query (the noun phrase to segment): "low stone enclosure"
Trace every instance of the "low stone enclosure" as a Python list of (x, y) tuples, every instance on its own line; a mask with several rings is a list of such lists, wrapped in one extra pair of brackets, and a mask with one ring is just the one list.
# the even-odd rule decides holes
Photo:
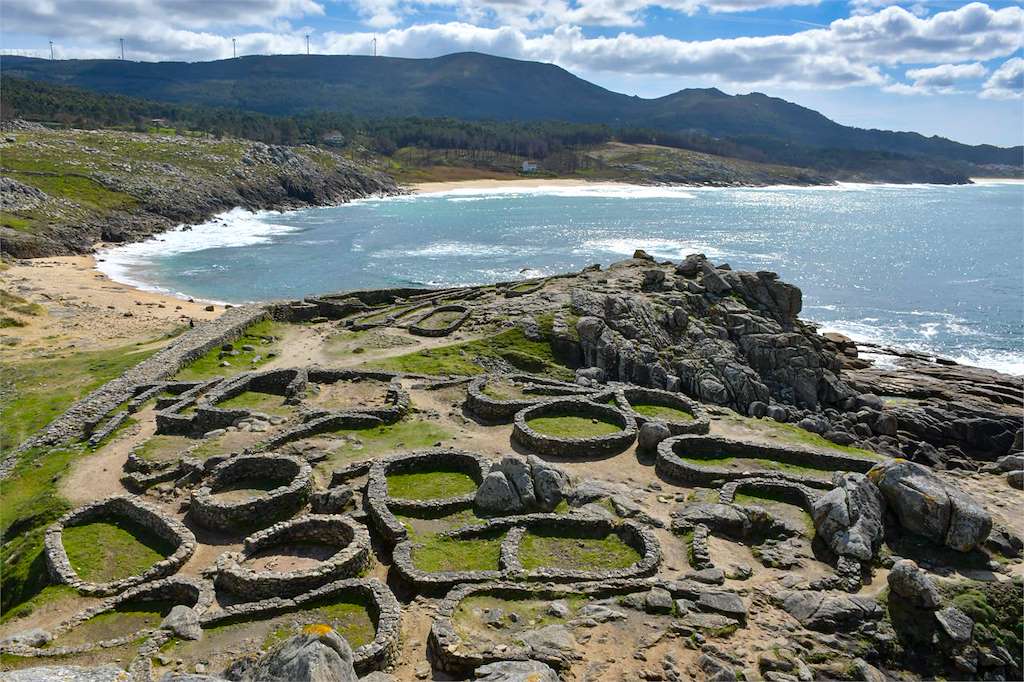
[(490, 470), (490, 463), (484, 458), (474, 453), (453, 449), (437, 448), (375, 460), (369, 468), (366, 492), (367, 510), (370, 521), (388, 545), (393, 546), (408, 538), (408, 530), (395, 516), (394, 511), (440, 516), (471, 508), (474, 501), (475, 491), (461, 495), (430, 499), (410, 499), (391, 497), (388, 487), (387, 475), (414, 472), (445, 471), (461, 472), (468, 476), (479, 486)]
[[(617, 390), (615, 394), (618, 407), (634, 418), (640, 427), (648, 421), (659, 421), (665, 424), (673, 436), (688, 434), (707, 434), (710, 428), (710, 419), (707, 413), (699, 403), (678, 392), (635, 386), (626, 386)], [(655, 408), (648, 411), (644, 408)]]
[(715, 485), (721, 482), (761, 476), (783, 479), (814, 488), (827, 489), (833, 487), (828, 478), (816, 478), (804, 474), (785, 471), (737, 470), (698, 462), (733, 459), (765, 460), (797, 468), (817, 469), (829, 475), (834, 471), (851, 471), (865, 473), (880, 461), (858, 456), (799, 447), (762, 444), (718, 436), (681, 435), (666, 439), (659, 444), (655, 467), (658, 474), (666, 480), (703, 486)]
[[(370, 539), (366, 528), (349, 517), (333, 515), (308, 515), (277, 524), (245, 538), (242, 551), (225, 553), (215, 562), (216, 586), (248, 601), (277, 597), (291, 597), (313, 590), (333, 581), (356, 576), (370, 564)], [(334, 553), (309, 568), (283, 572), (253, 569), (245, 564), (263, 552), (292, 543), (301, 543), (328, 546)]]
[(319, 407), (311, 409), (309, 413), (312, 419), (332, 414), (355, 414), (373, 416), (385, 423), (392, 423), (398, 421), (410, 410), (410, 395), (402, 388), (399, 377), (392, 373), (371, 371), (367, 370), (331, 369), (313, 367), (308, 370), (308, 383), (315, 386), (335, 384), (339, 382), (352, 382), (373, 381), (387, 384), (382, 400), (382, 406), (347, 406), (337, 409), (330, 409)]
[[(472, 379), (468, 387), (465, 405), (468, 410), (481, 419), (493, 423), (508, 423), (514, 419), (515, 414), (538, 403), (560, 397), (568, 396), (593, 395), (597, 390), (569, 383), (526, 374), (511, 374), (505, 375), (491, 374)], [(522, 386), (521, 392), (532, 397), (519, 399), (505, 399), (495, 397), (487, 393), (488, 386), (499, 381), (512, 382)]]
[(488, 663), (505, 660), (539, 660), (557, 669), (564, 669), (571, 661), (564, 652), (542, 646), (535, 647), (523, 642), (484, 649), (475, 649), (459, 635), (454, 619), (460, 604), (473, 597), (495, 597), (511, 601), (534, 600), (551, 602), (582, 596), (589, 600), (604, 600), (639, 595), (641, 604), (652, 588), (662, 590), (670, 600), (668, 611), (672, 611), (672, 599), (686, 600), (713, 616), (721, 613), (719, 606), (725, 606), (730, 616), (721, 618), (721, 622), (736, 625), (746, 617), (746, 606), (735, 592), (685, 580), (666, 580), (646, 578), (629, 578), (556, 585), (502, 581), (457, 586), (447, 593), (437, 610), (428, 640), (428, 654), (434, 667), (456, 676), (463, 676)]
[[(450, 540), (465, 541), (505, 534), (501, 546), (497, 567), (493, 570), (427, 572), (416, 567), (413, 556), (417, 541), (408, 538), (398, 543), (393, 552), (393, 561), (400, 575), (419, 591), (436, 594), (459, 584), (502, 580), (540, 582), (578, 582), (622, 579), (649, 576), (656, 572), (661, 560), (660, 544), (651, 529), (631, 521), (615, 521), (611, 519), (569, 514), (540, 513), (497, 518), (442, 533), (438, 537)], [(602, 539), (614, 535), (625, 545), (635, 551), (639, 559), (627, 567), (606, 569), (566, 568), (545, 566), (528, 569), (524, 567), (520, 557), (520, 546), (526, 533), (538, 533), (564, 539), (583, 538)]]
[[(472, 310), (462, 305), (452, 304), (436, 307), (409, 324), (408, 330), (411, 334), (428, 337), (443, 337), (449, 335), (461, 327), (469, 318)], [(435, 319), (442, 320), (439, 324), (431, 321)]]
[[(609, 456), (623, 451), (630, 447), (636, 439), (637, 427), (635, 419), (617, 407), (592, 402), (584, 398), (563, 398), (539, 403), (518, 412), (514, 417), (513, 439), (532, 451), (544, 455), (571, 459), (585, 457)], [(542, 432), (535, 429), (530, 425), (531, 420), (542, 418), (556, 418), (561, 417), (574, 418), (611, 423), (619, 428), (615, 432), (599, 435), (561, 436)], [(581, 426), (586, 431), (586, 424)]]
[[(202, 486), (192, 492), (189, 508), (190, 517), (202, 526), (217, 530), (262, 527), (292, 516), (308, 501), (313, 485), (312, 470), (308, 462), (297, 457), (275, 454), (254, 454), (235, 457), (222, 462), (212, 470)], [(252, 487), (272, 483), (278, 484), (260, 494), (241, 499), (219, 499), (217, 494), (230, 491), (233, 486)]]
[(52, 629), (49, 633), (52, 639), (43, 646), (11, 645), (0, 650), (4, 654), (23, 657), (58, 658), (99, 649), (106, 649), (129, 644), (141, 640), (148, 640), (159, 632), (159, 627), (146, 626), (112, 638), (62, 646), (61, 641), (64, 636), (92, 619), (125, 607), (151, 604), (162, 611), (169, 610), (171, 605), (182, 605), (190, 608), (198, 614), (207, 610), (214, 601), (212, 586), (207, 582), (192, 578), (170, 577), (134, 587), (82, 611)]
[(256, 621), (291, 612), (300, 612), (322, 601), (334, 598), (346, 598), (360, 601), (367, 606), (375, 627), (375, 636), (371, 642), (354, 648), (354, 666), (358, 674), (364, 675), (374, 670), (385, 668), (395, 663), (399, 652), (401, 625), (401, 611), (399, 603), (390, 589), (376, 578), (350, 578), (333, 582), (296, 597), (272, 597), (259, 601), (235, 604), (224, 608), (209, 610), (199, 619), (204, 629), (235, 622)]
[[(98, 596), (114, 595), (127, 589), (175, 573), (191, 556), (196, 548), (196, 541), (192, 532), (181, 522), (136, 497), (124, 495), (116, 495), (85, 505), (65, 514), (46, 530), (44, 541), (46, 563), (50, 575), (55, 583), (69, 585), (84, 594)], [(72, 567), (63, 543), (63, 533), (66, 528), (97, 522), (113, 521), (122, 520), (142, 528), (158, 537), (175, 549), (171, 555), (157, 562), (142, 573), (121, 579), (103, 583), (93, 583), (82, 579)]]
[(547, 282), (547, 279), (542, 279), (538, 280), (530, 280), (508, 285), (504, 290), (504, 296), (507, 298), (514, 298), (528, 295), (536, 292), (542, 289)]

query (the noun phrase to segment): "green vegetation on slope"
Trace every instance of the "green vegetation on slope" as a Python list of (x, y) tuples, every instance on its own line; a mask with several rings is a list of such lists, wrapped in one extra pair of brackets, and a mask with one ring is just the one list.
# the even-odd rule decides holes
[[(22, 454), (10, 475), (1, 483), (0, 526), (3, 542), (0, 552), (0, 598), (0, 609), (6, 614), (13, 607), (33, 599), (47, 588), (48, 582), (47, 570), (43, 553), (43, 530), (70, 507), (57, 491), (61, 476), (66, 473), (71, 463), (87, 451), (83, 445), (72, 448), (50, 449), (30, 449)], [(30, 604), (19, 610), (24, 614), (33, 610)], [(41, 596), (41, 601), (46, 601), (48, 596)]]
[(442, 375), (475, 375), (487, 371), (481, 361), (499, 359), (524, 372), (543, 374), (561, 379), (572, 379), (573, 372), (556, 360), (547, 340), (533, 341), (526, 338), (521, 330), (517, 328), (508, 330), (486, 338), (416, 352), (391, 358), (372, 361), (367, 366), (393, 371), (412, 373)]
[(88, 581), (101, 583), (121, 579), (141, 573), (173, 553), (174, 547), (143, 527), (124, 519), (113, 519), (64, 528), (62, 541), (72, 567), (81, 578)]
[(147, 342), (108, 350), (79, 352), (63, 357), (49, 358), (16, 363), (0, 363), (0, 449), (5, 450), (15, 447), (67, 409), (74, 401), (119, 375), (155, 352)]
[[(275, 353), (278, 349), (277, 340), (287, 331), (288, 325), (268, 319), (253, 323), (240, 337), (232, 343), (237, 355), (221, 358), (222, 349), (217, 346), (181, 369), (174, 378), (182, 380), (197, 380), (208, 379), (220, 376), (232, 376), (258, 368), (270, 360), (270, 353)], [(253, 346), (253, 351), (242, 350), (242, 346)], [(221, 366), (222, 362), (227, 362), (229, 366)]]

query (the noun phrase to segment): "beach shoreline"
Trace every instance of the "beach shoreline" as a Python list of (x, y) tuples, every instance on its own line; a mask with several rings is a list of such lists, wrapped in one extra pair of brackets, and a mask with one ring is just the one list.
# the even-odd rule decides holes
[(0, 289), (42, 307), (46, 311), (37, 315), (17, 315), (24, 326), (3, 328), (5, 361), (28, 360), (46, 354), (107, 349), (145, 341), (153, 341), (195, 323), (215, 318), (224, 312), (224, 307), (195, 299), (191, 300), (141, 289), (111, 279), (96, 269), (97, 259), (92, 255), (51, 257), (10, 262), (0, 273)]
[[(603, 181), (593, 181), (581, 179), (537, 178), (516, 178), (512, 179), (482, 179), (450, 181), (414, 183), (409, 186), (414, 194), (442, 192), (461, 189), (490, 189), (510, 187), (524, 187), (529, 188), (555, 186), (562, 187), (574, 187), (599, 184)], [(630, 183), (616, 182), (611, 184), (632, 184)]]

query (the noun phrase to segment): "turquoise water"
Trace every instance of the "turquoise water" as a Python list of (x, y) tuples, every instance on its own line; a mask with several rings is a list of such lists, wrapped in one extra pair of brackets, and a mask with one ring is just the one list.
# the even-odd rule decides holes
[(347, 289), (413, 285), (435, 286), (485, 283), (575, 270), (592, 263), (606, 264), (629, 256), (640, 247), (659, 258), (677, 259), (698, 251), (738, 269), (772, 270), (804, 289), (804, 317), (857, 338), (935, 352), (966, 362), (1024, 374), (1024, 185), (992, 182), (963, 187), (846, 185), (830, 188), (711, 189), (634, 187), (617, 185), (488, 190), (467, 190), (356, 202), (344, 206), (258, 214), (235, 211), (208, 224), (106, 252), (101, 267), (116, 279), (206, 299), (236, 302), (288, 298)]

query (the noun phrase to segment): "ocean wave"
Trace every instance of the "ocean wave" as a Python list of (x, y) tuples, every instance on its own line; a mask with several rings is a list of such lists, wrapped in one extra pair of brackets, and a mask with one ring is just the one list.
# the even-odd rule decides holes
[(578, 185), (543, 185), (531, 186), (515, 185), (492, 187), (465, 187), (421, 193), (399, 197), (404, 200), (420, 197), (427, 199), (444, 198), (450, 200), (465, 200), (469, 198), (479, 199), (536, 196), (550, 196), (568, 198), (662, 199), (696, 199), (694, 191), (701, 188), (690, 187), (637, 185), (621, 183), (591, 183)]
[(519, 246), (510, 246), (472, 242), (450, 241), (428, 243), (422, 246), (405, 249), (388, 249), (372, 253), (371, 258), (429, 258), (452, 257), (492, 257), (526, 255), (532, 253), (530, 249)]
[(605, 252), (620, 255), (631, 256), (636, 249), (643, 249), (656, 258), (681, 259), (690, 254), (703, 253), (709, 258), (715, 260), (727, 257), (726, 252), (709, 244), (692, 241), (651, 238), (605, 238), (585, 241), (572, 250), (577, 254), (588, 254), (595, 251)]
[(144, 241), (102, 249), (97, 252), (96, 268), (112, 280), (145, 290), (168, 294), (181, 298), (189, 298), (185, 294), (152, 283), (143, 278), (141, 273), (154, 263), (170, 256), (218, 248), (236, 248), (271, 242), (277, 235), (300, 231), (304, 227), (273, 222), (270, 218), (280, 213), (271, 211), (260, 211), (254, 212), (236, 208), (215, 217), (206, 222), (192, 226), (181, 225), (176, 228)]
[(1007, 374), (1019, 376), (1024, 375), (1024, 353), (1010, 351), (970, 348), (953, 355), (952, 359), (961, 364), (976, 366), (994, 370)]

